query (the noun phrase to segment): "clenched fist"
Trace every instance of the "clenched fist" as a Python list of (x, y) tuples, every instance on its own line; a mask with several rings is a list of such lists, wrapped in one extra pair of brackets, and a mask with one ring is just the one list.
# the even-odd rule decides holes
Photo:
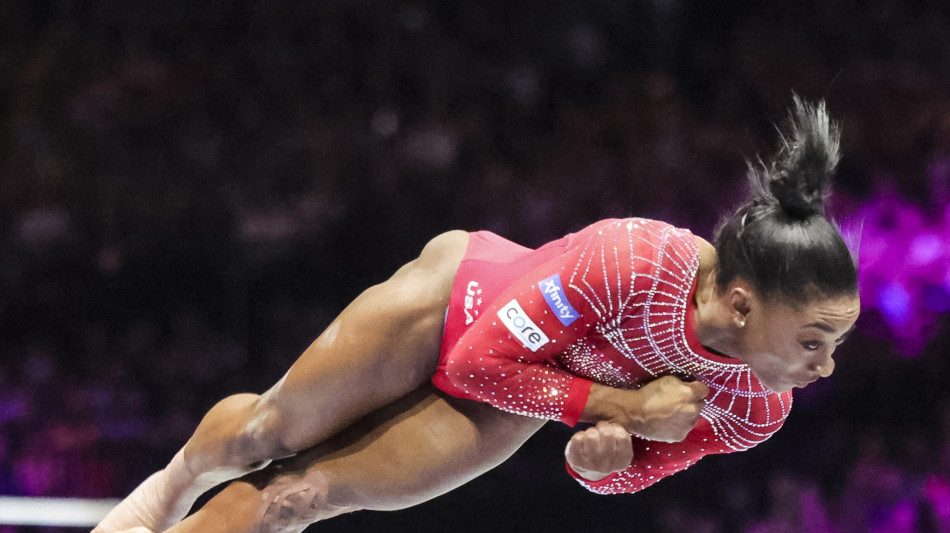
[(636, 390), (625, 390), (594, 384), (581, 420), (593, 423), (603, 421), (611, 422), (621, 426), (628, 432), (649, 440), (665, 442), (680, 442), (693, 429), (705, 404), (708, 388), (701, 381), (685, 382), (673, 376), (666, 376), (655, 380)]
[(599, 481), (614, 472), (624, 470), (632, 464), (633, 452), (631, 436), (622, 426), (611, 422), (601, 421), (595, 426), (574, 434), (568, 443), (565, 452), (565, 456), (572, 469), (585, 479), (592, 481)]
[(633, 433), (646, 439), (664, 442), (678, 442), (683, 440), (696, 424), (705, 403), (705, 399), (708, 394), (708, 386), (698, 381), (684, 382), (674, 376), (665, 376), (647, 384), (637, 391), (643, 395), (642, 403), (634, 414), (634, 421), (628, 429)]

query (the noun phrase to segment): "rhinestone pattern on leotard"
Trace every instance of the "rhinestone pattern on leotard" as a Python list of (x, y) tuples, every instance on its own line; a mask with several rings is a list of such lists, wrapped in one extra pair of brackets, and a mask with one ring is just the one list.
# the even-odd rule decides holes
[[(694, 463), (704, 455), (745, 450), (767, 439), (780, 428), (791, 407), (791, 394), (772, 394), (753, 377), (746, 364), (706, 353), (686, 331), (691, 294), (699, 264), (699, 248), (691, 233), (661, 222), (642, 219), (603, 221), (569, 237), (563, 253), (522, 275), (484, 311), (449, 353), (444, 370), (443, 391), (486, 402), (506, 411), (543, 418), (562, 419), (567, 403), (587, 400), (576, 393), (576, 383), (591, 381), (619, 388), (635, 388), (661, 375), (691, 376), (706, 383), (711, 390), (699, 424), (685, 441), (673, 445), (635, 439), (635, 460), (631, 468), (596, 484), (584, 483), (591, 491), (607, 493), (637, 491)], [(497, 310), (514, 297), (551, 338), (551, 343), (532, 354), (493, 318)], [(567, 299), (581, 312), (581, 319), (564, 328), (546, 305), (536, 283), (556, 272), (560, 275)]]
[[(790, 405), (779, 404), (778, 412), (772, 413), (769, 398), (775, 395), (752, 376), (748, 366), (738, 361), (726, 362), (696, 353), (686, 340), (686, 314), (691, 308), (690, 298), (699, 264), (697, 244), (688, 231), (639, 219), (619, 221), (627, 231), (610, 231), (606, 228), (585, 243), (580, 261), (571, 274), (569, 286), (591, 304), (600, 319), (591, 333), (573, 343), (556, 357), (558, 364), (572, 374), (617, 388), (635, 388), (649, 379), (664, 375), (688, 376), (701, 380), (711, 388), (703, 415), (732, 450), (742, 451), (766, 439), (775, 431), (761, 431), (787, 416)], [(621, 238), (644, 241), (656, 247), (656, 257), (638, 257), (633, 253), (643, 246), (615, 246), (609, 241)], [(623, 275), (624, 268), (607, 268), (622, 261), (638, 266), (630, 276)], [(590, 290), (601, 284), (590, 281), (595, 276), (606, 277), (605, 291)], [(617, 249), (628, 250), (629, 257), (616, 257)]]
[[(699, 434), (691, 436), (701, 442), (678, 445), (638, 442), (637, 459), (631, 469), (616, 475), (606, 483), (586, 484), (592, 491), (605, 493), (634, 492), (692, 464), (705, 454), (746, 450), (766, 440), (781, 427), (791, 408), (791, 394), (776, 394), (764, 387), (752, 374), (747, 364), (696, 352), (687, 340), (687, 313), (692, 312), (691, 293), (699, 263), (698, 247), (691, 234), (670, 226), (635, 219), (622, 222), (628, 230), (612, 232), (606, 229), (586, 242), (581, 261), (572, 273), (569, 286), (592, 304), (600, 319), (591, 333), (575, 342), (557, 356), (557, 364), (575, 375), (618, 388), (634, 388), (661, 375), (691, 376), (707, 384), (710, 390), (702, 416), (711, 434), (698, 440)], [(616, 246), (610, 241), (622, 238), (637, 239), (655, 244), (656, 257), (637, 257), (634, 252), (639, 246)], [(621, 261), (637, 266), (631, 276), (623, 275), (623, 269), (602, 267)], [(595, 276), (607, 276), (606, 289), (597, 294), (590, 290), (598, 285), (590, 281)], [(617, 249), (629, 251), (629, 257), (616, 257)], [(692, 445), (699, 446), (689, 454), (685, 448)]]

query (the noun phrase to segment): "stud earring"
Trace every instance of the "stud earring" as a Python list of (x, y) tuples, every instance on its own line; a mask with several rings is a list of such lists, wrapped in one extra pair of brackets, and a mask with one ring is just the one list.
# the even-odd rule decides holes
[(741, 320), (740, 318), (736, 318), (735, 321), (739, 328), (743, 328), (745, 326), (746, 322), (746, 321), (743, 317)]

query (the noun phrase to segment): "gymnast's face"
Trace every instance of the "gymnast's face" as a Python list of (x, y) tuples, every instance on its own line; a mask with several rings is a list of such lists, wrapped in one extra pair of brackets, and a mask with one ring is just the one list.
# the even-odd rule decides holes
[[(837, 346), (844, 341), (853, 329), (860, 311), (860, 302), (857, 295), (831, 298), (821, 298), (801, 306), (794, 307), (779, 301), (764, 301), (751, 294), (744, 312), (744, 325), (738, 328), (740, 351), (739, 357), (748, 364), (752, 372), (766, 387), (775, 392), (784, 392), (796, 387), (803, 387), (822, 377), (830, 377), (835, 365), (832, 355)], [(736, 323), (742, 323), (741, 317)]]

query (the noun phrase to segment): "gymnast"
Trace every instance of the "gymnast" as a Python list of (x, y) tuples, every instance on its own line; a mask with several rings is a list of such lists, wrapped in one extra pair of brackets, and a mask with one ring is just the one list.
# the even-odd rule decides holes
[[(531, 251), (490, 233), (453, 231), (432, 239), (416, 259), (356, 298), (307, 349), (278, 383), (262, 394), (235, 394), (214, 405), (167, 467), (149, 477), (99, 524), (94, 533), (126, 531), (301, 531), (311, 523), (355, 509), (402, 509), (449, 491), (501, 463), (548, 420), (594, 424), (572, 436), (565, 450), (568, 473), (587, 489), (604, 494), (638, 491), (695, 463), (705, 455), (748, 450), (781, 428), (792, 405), (792, 390), (833, 373), (832, 353), (854, 327), (859, 311), (856, 263), (836, 226), (823, 213), (838, 155), (840, 131), (820, 103), (814, 106), (795, 97), (780, 147), (768, 162), (749, 166), (750, 198), (718, 225), (713, 245), (683, 229), (647, 219), (604, 220)], [(181, 523), (200, 494), (216, 485), (242, 476)]]

